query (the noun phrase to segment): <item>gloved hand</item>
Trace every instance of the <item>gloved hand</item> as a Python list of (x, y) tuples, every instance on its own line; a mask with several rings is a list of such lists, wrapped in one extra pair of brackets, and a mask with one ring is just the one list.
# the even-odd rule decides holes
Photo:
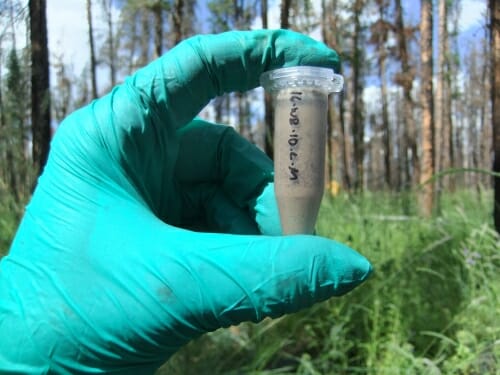
[(228, 127), (192, 119), (216, 95), (237, 90), (243, 91), (256, 87), (261, 71), (295, 65), (338, 66), (338, 55), (319, 42), (290, 31), (253, 31), (194, 37), (187, 40), (128, 79), (106, 96), (75, 112), (62, 123), (53, 140), (48, 162), (16, 235), (9, 254), (0, 262), (0, 370), (9, 373), (93, 373), (140, 374), (152, 372), (185, 343), (203, 333), (244, 321), (258, 321), (296, 311), (333, 296), (344, 294), (362, 282), (370, 274), (371, 266), (365, 258), (342, 244), (315, 236), (268, 236), (279, 232), (279, 222), (272, 188), (273, 172), (271, 160)]

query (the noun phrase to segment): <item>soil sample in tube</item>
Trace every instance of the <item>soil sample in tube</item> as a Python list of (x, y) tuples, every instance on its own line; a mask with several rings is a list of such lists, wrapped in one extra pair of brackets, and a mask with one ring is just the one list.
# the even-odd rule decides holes
[(274, 148), (275, 170), (275, 193), (277, 198), (281, 221), (284, 234), (313, 233), (324, 190), (325, 147), (326, 141), (328, 97), (325, 93), (315, 89), (307, 88), (290, 88), (279, 91), (275, 99), (275, 110), (274, 119), (275, 129)]
[(279, 210), (283, 234), (313, 234), (325, 186), (324, 176), (328, 102), (329, 93), (341, 91), (344, 80), (330, 69), (313, 67), (293, 67), (280, 69), (264, 73), (260, 80), (264, 88), (272, 93), (274, 106), (274, 146), (275, 192)]

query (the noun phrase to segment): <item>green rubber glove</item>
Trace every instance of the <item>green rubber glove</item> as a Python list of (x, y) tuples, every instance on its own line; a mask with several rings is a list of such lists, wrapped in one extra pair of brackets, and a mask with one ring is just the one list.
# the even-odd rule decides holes
[(75, 112), (62, 123), (53, 140), (49, 159), (8, 254), (0, 263), (0, 373), (93, 373), (138, 374), (151, 373), (183, 345), (202, 333), (246, 321), (258, 321), (296, 311), (328, 298), (346, 293), (361, 283), (372, 272), (369, 262), (356, 252), (341, 244), (315, 236), (267, 236), (279, 232), (279, 221), (272, 186), (273, 172), (271, 160), (228, 127), (192, 119), (216, 95), (236, 90), (244, 91), (256, 87), (261, 72), (278, 67), (298, 65), (338, 66), (338, 55), (322, 44), (297, 33), (276, 30), (272, 31), (231, 32), (188, 39), (128, 79), (106, 96)]

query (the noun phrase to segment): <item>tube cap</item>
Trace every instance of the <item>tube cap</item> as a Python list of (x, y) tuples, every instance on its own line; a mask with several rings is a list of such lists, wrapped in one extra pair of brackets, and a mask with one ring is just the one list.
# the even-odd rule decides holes
[(343, 76), (335, 73), (333, 69), (321, 67), (305, 66), (296, 66), (277, 69), (265, 72), (260, 77), (260, 82), (266, 91), (274, 91), (287, 88), (302, 87), (314, 87), (322, 89), (329, 93), (338, 92), (342, 91), (344, 82)]

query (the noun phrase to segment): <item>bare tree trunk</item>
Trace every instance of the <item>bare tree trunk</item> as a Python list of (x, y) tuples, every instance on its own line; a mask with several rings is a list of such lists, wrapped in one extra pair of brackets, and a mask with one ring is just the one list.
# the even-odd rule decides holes
[(433, 109), (433, 84), (432, 80), (433, 76), (432, 40), (433, 40), (432, 34), (433, 26), (432, 0), (422, 0), (421, 7), (421, 21), (420, 25), (421, 47), (421, 95), (422, 117), (422, 172), (420, 178), (420, 183), (422, 184), (421, 201), (420, 207), (424, 216), (430, 217), (432, 213), (434, 201), (434, 183), (428, 183), (434, 173), (434, 132)]
[[(464, 166), (465, 162), (466, 153), (471, 151), (466, 150), (471, 147), (468, 144), (468, 140), (464, 140), (464, 135), (465, 129), (461, 126), (456, 126), (455, 132), (452, 136), (451, 142), (453, 142), (455, 151), (455, 161), (457, 165), (461, 167)], [(462, 173), (455, 176), (455, 181), (460, 184), (464, 185), (466, 180), (465, 179), (466, 175)], [(448, 175), (444, 177), (449, 177)]]
[(384, 1), (379, 1), (379, 17), (378, 26), (374, 30), (377, 34), (375, 44), (376, 42), (378, 53), (378, 73), (381, 85), (382, 126), (384, 154), (384, 173), (386, 188), (389, 190), (392, 184), (391, 171), (391, 161), (392, 157), (391, 142), (391, 136), (389, 120), (388, 108), (386, 68), (387, 51), (385, 45), (387, 38), (388, 31), (385, 19), (385, 13), (387, 5)]
[[(271, 158), (273, 158), (274, 148), (273, 144), (274, 140), (273, 108), (272, 97), (267, 93), (265, 93), (265, 121), (266, 127), (264, 145), (265, 151), (267, 155)], [(291, 2), (291, 0), (282, 0), (280, 7), (280, 27), (283, 29), (288, 29), (290, 25), (289, 22), (289, 17)], [(263, 25), (262, 25), (264, 29), (268, 28), (268, 19), (267, 15), (268, 7), (267, 0), (261, 2), (261, 12)]]
[(282, 0), (281, 2), (280, 15), (280, 24), (281, 28), (286, 29), (290, 28), (289, 17), (291, 4), (291, 0)]
[[(494, 82), (487, 78), (492, 76), (492, 58), (486, 58), (482, 65), (481, 78), (480, 82), (484, 82), (484, 85), (481, 85), (481, 93), (480, 122), (478, 142), (479, 163), (478, 165), (482, 168), (490, 168), (491, 162), (491, 154), (493, 138), (492, 133), (493, 128), (488, 125), (489, 120), (491, 99), (491, 90), (493, 90)], [(483, 43), (483, 56), (489, 56), (490, 54), (489, 43), (485, 40)], [(489, 186), (491, 179), (487, 176), (483, 176), (482, 182), (485, 186)]]
[(153, 5), (152, 10), (154, 17), (154, 36), (155, 56), (156, 58), (161, 56), (163, 52), (163, 8), (161, 2), (162, 1), (158, 1)]
[(365, 155), (368, 161), (367, 166), (368, 168), (365, 172), (365, 186), (368, 190), (379, 191), (385, 187), (385, 164), (385, 157), (382, 157), (381, 152), (384, 148), (384, 138), (383, 129), (378, 120), (376, 114), (370, 114), (369, 119), (369, 125), (372, 135), (368, 142), (365, 145)]
[(219, 124), (221, 124), (223, 120), (223, 101), (221, 96), (217, 96), (219, 97), (214, 98), (213, 102), (215, 114), (215, 122)]
[[(252, 127), (251, 120), (250, 107), (248, 104), (248, 93), (236, 92), (235, 94), (237, 102), (238, 110), (238, 122), (237, 124), (239, 132), (246, 138), (252, 142)], [(249, 16), (245, 10), (245, 1), (240, 1), (234, 0), (233, 3), (234, 14), (233, 15), (235, 23), (237, 29), (242, 29), (248, 27), (250, 22)]]
[(150, 35), (151, 37), (150, 30), (150, 16), (149, 11), (143, 10), (141, 16), (141, 28), (142, 30), (140, 42), (140, 57), (138, 63), (139, 67), (145, 65), (148, 61), (150, 57)]
[[(447, 152), (444, 162), (446, 168), (458, 167), (462, 166), (456, 162), (457, 151), (453, 139), (455, 132), (455, 128), (459, 122), (456, 115), (459, 97), (455, 95), (460, 89), (459, 76), (461, 63), (459, 59), (460, 55), (460, 40), (459, 42), (460, 18), (460, 0), (455, 0), (447, 3), (449, 16), (448, 14), (447, 18), (452, 20), (452, 26), (451, 33), (447, 31), (448, 34), (446, 40), (448, 53), (447, 64), (447, 75), (445, 81), (445, 90), (446, 94), (445, 107), (446, 126), (447, 126), (445, 137)], [(448, 176), (448, 187), (453, 191), (456, 187), (456, 176)], [(465, 126), (460, 127), (465, 131)], [(463, 175), (465, 185), (465, 175)]]
[(343, 184), (347, 190), (350, 190), (352, 186), (352, 180), (350, 171), (351, 161), (351, 146), (349, 134), (347, 130), (347, 126), (345, 106), (345, 102), (346, 100), (344, 91), (340, 93), (339, 109), (340, 117), (339, 115), (340, 123), (339, 121), (340, 129), (340, 136), (342, 147), (343, 175), (342, 173), (343, 180)]
[[(20, 189), (16, 173), (16, 169), (14, 161), (13, 144), (8, 140), (11, 136), (8, 130), (6, 114), (6, 104), (4, 103), (3, 96), (2, 68), (2, 64), (0, 64), (0, 136), (0, 140), (3, 144), (2, 150), (3, 148), (5, 151), (5, 167), (2, 162), (3, 171), (2, 171), (6, 181), (8, 181), (9, 190), (13, 197), (16, 203), (20, 203)], [(4, 155), (0, 154), (0, 160), (3, 160)], [(1, 60), (2, 48), (0, 48), (0, 62)]]
[(326, 169), (326, 181), (330, 182), (333, 180), (338, 181), (338, 175), (337, 171), (339, 170), (338, 165), (338, 150), (340, 149), (339, 144), (338, 135), (335, 130), (336, 126), (338, 122), (338, 115), (337, 111), (335, 107), (335, 101), (330, 101), (328, 112), (327, 138), (327, 142)]
[(405, 182), (404, 178), (404, 174), (407, 163), (407, 158), (405, 154), (407, 153), (407, 147), (406, 143), (405, 130), (403, 126), (402, 127), (404, 115), (402, 115), (403, 101), (402, 95), (398, 92), (395, 98), (395, 108), (394, 112), (395, 116), (395, 125), (396, 127), (395, 132), (396, 136), (397, 148), (398, 152), (396, 157), (397, 163), (397, 173), (396, 177), (394, 181), (394, 185), (398, 192), (402, 190)]
[(130, 29), (131, 27), (130, 33), (131, 37), (130, 43), (128, 47), (128, 58), (126, 63), (127, 67), (126, 74), (129, 75), (136, 69), (136, 58), (135, 60), (136, 49), (138, 45), (139, 38), (139, 34), (137, 24), (139, 17), (139, 12), (135, 11), (131, 16), (130, 21)]
[[(413, 113), (413, 106), (412, 91), (414, 75), (410, 66), (408, 49), (402, 9), (401, 0), (395, 0), (396, 12), (396, 26), (398, 42), (398, 47), (401, 63), (401, 74), (399, 79), (400, 83), (403, 88), (403, 99), (404, 115), (402, 119), (405, 138), (405, 144), (408, 150), (404, 152), (405, 178), (407, 184), (416, 183), (420, 180), (420, 162), (417, 148), (415, 119)], [(408, 152), (411, 152), (411, 171), (408, 157)]]
[[(265, 108), (264, 121), (265, 126), (264, 131), (264, 150), (268, 157), (273, 158), (274, 149), (273, 144), (274, 133), (273, 114), (273, 108), (272, 97), (269, 93), (265, 92), (264, 95), (264, 104)], [(261, 8), (262, 28), (267, 30), (268, 26), (268, 4), (267, 0), (261, 0)]]
[[(338, 178), (344, 188), (348, 191), (351, 187), (351, 177), (349, 172), (350, 160), (349, 137), (346, 131), (346, 122), (345, 103), (346, 97), (343, 91), (336, 96), (329, 112), (329, 116), (331, 129), (330, 142), (330, 152), (332, 160), (330, 175)], [(324, 22), (323, 29), (324, 39), (330, 47), (340, 53), (340, 42), (341, 34), (339, 31), (339, 19), (337, 15), (339, 8), (337, 0), (331, 0), (328, 5), (323, 1), (323, 10)], [(336, 73), (342, 74), (342, 70)], [(334, 160), (338, 158), (338, 163)], [(337, 105), (338, 109), (333, 106)]]
[[(491, 126), (489, 126), (490, 117), (490, 94), (489, 66), (490, 64), (488, 42), (484, 40), (481, 46), (473, 46), (467, 55), (464, 60), (464, 70), (469, 74), (464, 81), (463, 93), (461, 96), (456, 108), (456, 120), (455, 129), (467, 129), (468, 144), (470, 144), (470, 148), (465, 157), (468, 159), (467, 167), (488, 169), (491, 168), (491, 133), (486, 138), (484, 130), (491, 130)], [(479, 192), (481, 187), (489, 185), (491, 177), (483, 174), (467, 174), (467, 187), (474, 188)], [(455, 143), (454, 157), (453, 164), (460, 167), (459, 160), (461, 149), (460, 151)], [(487, 162), (485, 163), (484, 155), (487, 148)]]
[(364, 3), (364, 0), (356, 0), (354, 4), (354, 24), (353, 47), (352, 75), (353, 93), (352, 124), (354, 155), (354, 159), (356, 174), (354, 182), (354, 189), (361, 192), (363, 188), (363, 182), (364, 140), (364, 128), (363, 113), (361, 73), (361, 69), (362, 47), (360, 42), (361, 38), (361, 23), (360, 18)]
[(110, 76), (110, 82), (113, 88), (116, 84), (117, 71), (116, 60), (116, 49), (114, 35), (114, 26), (112, 14), (112, 0), (110, 0), (109, 4), (108, 21), (108, 36), (109, 42)]
[(31, 55), (32, 72), (31, 70), (31, 98), (33, 142), (33, 161), (37, 174), (41, 174), (47, 159), (49, 151), (51, 135), (50, 120), (51, 122), (50, 112), (49, 57), (48, 50), (47, 29), (46, 6), (46, 0), (29, 0), (30, 29)]
[(266, 0), (261, 0), (261, 11), (262, 27), (263, 29), (267, 29), (268, 27), (268, 1)]
[(234, 95), (236, 99), (236, 103), (238, 112), (238, 116), (236, 121), (235, 128), (242, 136), (246, 137), (246, 134), (248, 129), (245, 122), (246, 118), (245, 111), (244, 113), (245, 108), (244, 101), (245, 103), (245, 98), (243, 93), (241, 92), (235, 92)]
[[(439, 22), (438, 61), (437, 84), (435, 102), (435, 171), (440, 172), (451, 167), (454, 140), (453, 140), (451, 116), (451, 86), (450, 82), (451, 78), (450, 61), (450, 57), (448, 25), (448, 0), (439, 0), (438, 15)], [(436, 181), (437, 193), (437, 201), (439, 207), (439, 197), (443, 189), (449, 189), (451, 186), (451, 179), (448, 175)]]
[(183, 34), (183, 30), (184, 0), (175, 0), (174, 5), (174, 9), (172, 17), (173, 19), (173, 34), (174, 32), (173, 44), (176, 45), (181, 42), (184, 36)]
[(338, 52), (340, 55), (340, 42), (341, 34), (339, 31), (339, 18), (337, 14), (339, 11), (338, 0), (322, 0), (321, 28), (323, 41), (331, 48)]
[[(5, 156), (6, 151), (4, 151), (7, 146), (6, 137), (6, 125), (5, 108), (3, 96), (3, 73), (2, 69), (3, 65), (0, 63), (0, 161), (5, 160), (6, 154)], [(4, 163), (0, 163), (0, 178), (6, 179), (7, 175), (7, 169)], [(3, 48), (2, 43), (3, 39), (3, 35), (0, 35), (0, 61), (3, 61), (3, 55), (2, 57)]]
[[(446, 0), (438, 0), (438, 52), (437, 75), (437, 80), (434, 111), (435, 119), (434, 150), (435, 160), (435, 170), (437, 173), (443, 170), (443, 165), (445, 148), (443, 144), (445, 130), (444, 121), (445, 123), (444, 106), (445, 95), (444, 90), (444, 83), (446, 72), (446, 56), (447, 52), (446, 48), (447, 28), (447, 13)], [(443, 185), (443, 179), (440, 178), (435, 182), (437, 206), (439, 210), (439, 199)]]
[[(337, 182), (344, 182), (344, 187), (348, 187), (349, 183), (349, 175), (345, 178), (344, 173), (346, 166), (342, 166), (344, 159), (345, 141), (343, 124), (342, 103), (344, 98), (342, 94), (338, 94), (329, 102), (327, 140), (327, 162), (326, 164), (328, 181), (334, 180)], [(322, 16), (321, 21), (322, 39), (329, 47), (339, 52), (339, 41), (340, 35), (338, 25), (338, 19), (337, 15), (338, 9), (337, 0), (326, 1), (322, 0)]]
[[(489, 0), (490, 22), (490, 29), (491, 35), (490, 39), (491, 47), (491, 80), (492, 84), (491, 91), (493, 142), (494, 159), (493, 166), (493, 171), (500, 174), (500, 3), (496, 0)], [(498, 233), (500, 233), (500, 176), (494, 177), (494, 210), (493, 214), (495, 227)]]
[(97, 88), (96, 70), (97, 62), (96, 64), (95, 50), (94, 35), (92, 15), (92, 0), (87, 0), (87, 13), (88, 33), (89, 37), (90, 59), (90, 70), (92, 97), (94, 99), (98, 97)]
[(63, 55), (57, 55), (52, 65), (55, 71), (55, 79), (56, 83), (53, 89), (53, 94), (51, 104), (55, 120), (59, 123), (67, 116), (72, 108), (72, 97), (71, 92), (73, 87), (71, 80), (66, 71), (66, 66), (63, 60)]
[(390, 189), (392, 185), (392, 162), (392, 141), (390, 125), (389, 121), (388, 108), (387, 91), (386, 68), (385, 58), (381, 58), (379, 62), (379, 74), (381, 78), (381, 89), (382, 111), (383, 142), (384, 152), (384, 170), (385, 184), (387, 189)]
[(116, 63), (116, 55), (115, 51), (116, 49), (114, 35), (114, 23), (113, 19), (112, 6), (113, 0), (102, 0), (102, 4), (105, 15), (105, 19), (107, 24), (107, 35), (109, 67), (110, 80), (110, 84), (112, 87), (116, 85), (117, 68)]
[[(334, 152), (334, 140), (333, 127), (335, 123), (335, 109), (332, 104), (332, 102), (330, 99), (328, 107), (328, 116), (326, 136), (326, 150), (325, 173), (325, 181), (329, 184), (334, 178), (334, 165), (335, 161)], [(321, 27), (322, 39), (325, 44), (330, 46), (330, 33), (326, 30), (328, 30), (330, 26), (328, 22), (328, 17), (327, 17), (330, 13), (326, 5), (325, 0), (321, 0)]]

